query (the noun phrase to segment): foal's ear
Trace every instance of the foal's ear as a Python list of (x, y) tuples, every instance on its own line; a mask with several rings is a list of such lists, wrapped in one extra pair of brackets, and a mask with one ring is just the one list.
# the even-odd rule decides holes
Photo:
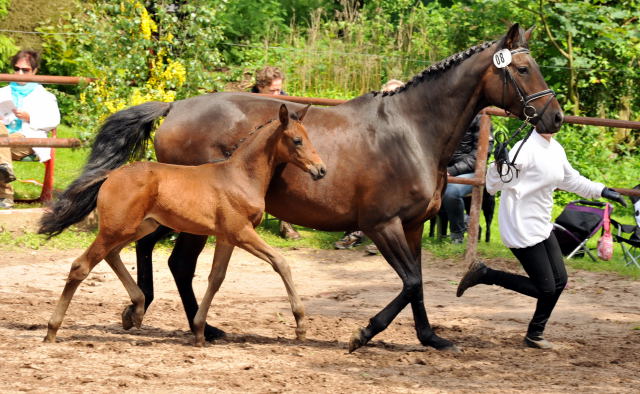
[(279, 111), (279, 118), (281, 123), (285, 128), (288, 126), (289, 120), (289, 112), (285, 104), (282, 104)]
[(296, 114), (298, 118), (299, 121), (302, 122), (308, 110), (311, 106), (311, 103), (304, 108), (298, 112)]
[(502, 47), (506, 49), (514, 49), (521, 46), (522, 37), (521, 36), (521, 30), (518, 23), (514, 23), (511, 27), (504, 38), (503, 45)]

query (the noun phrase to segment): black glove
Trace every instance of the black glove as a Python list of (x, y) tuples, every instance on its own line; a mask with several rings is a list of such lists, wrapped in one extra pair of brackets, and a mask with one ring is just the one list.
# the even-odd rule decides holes
[(494, 151), (494, 158), (496, 162), (496, 163), (501, 164), (507, 163), (509, 159), (509, 152), (506, 144), (504, 143), (496, 143)]
[(601, 193), (602, 197), (620, 204), (624, 207), (628, 207), (626, 202), (620, 193), (610, 188), (606, 187), (604, 187)]

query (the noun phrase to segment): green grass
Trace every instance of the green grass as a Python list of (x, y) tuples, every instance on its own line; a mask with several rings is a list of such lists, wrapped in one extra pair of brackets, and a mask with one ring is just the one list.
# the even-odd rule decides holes
[[(33, 234), (14, 235), (4, 232), (0, 232), (0, 248), (24, 248), (35, 249), (42, 248), (69, 249), (88, 246), (95, 236), (95, 232), (82, 232), (72, 228), (62, 234), (47, 241), (44, 236)], [(326, 232), (295, 226), (303, 238), (295, 241), (282, 239), (278, 234), (278, 221), (269, 216), (258, 228), (258, 232), (263, 239), (272, 246), (282, 248), (308, 248), (333, 249), (333, 243), (342, 237), (343, 232)], [(55, 189), (62, 190), (78, 176), (90, 151), (87, 147), (74, 149), (60, 148), (56, 150)], [(610, 262), (599, 261), (594, 263), (590, 258), (575, 258), (567, 261), (567, 265), (573, 268), (594, 271), (615, 272), (623, 276), (635, 279), (640, 279), (640, 270), (632, 266), (625, 266), (622, 251), (619, 244), (615, 243), (614, 256)], [(428, 238), (429, 223), (426, 223), (422, 246), (436, 258), (449, 259), (463, 259), (466, 246), (453, 244), (447, 240)], [(490, 243), (480, 241), (478, 245), (478, 258), (487, 260), (499, 258), (515, 260), (509, 249), (501, 243), (496, 212), (491, 228), (492, 239)], [(43, 166), (38, 163), (30, 163), (14, 162), (16, 175), (20, 179), (31, 179), (43, 180)], [(40, 192), (40, 187), (14, 182), (17, 197), (37, 197)], [(634, 223), (632, 208), (615, 207), (614, 218), (622, 223)], [(58, 137), (63, 138), (77, 138), (80, 132), (62, 125), (58, 129)], [(173, 245), (174, 235), (160, 242), (159, 248), (169, 251)], [(597, 235), (587, 244), (591, 249), (596, 247)], [(561, 207), (554, 207), (553, 218), (561, 212)], [(31, 207), (34, 205), (18, 204), (17, 208)], [(480, 224), (484, 229), (486, 225), (481, 217)], [(214, 242), (211, 238), (210, 245)]]

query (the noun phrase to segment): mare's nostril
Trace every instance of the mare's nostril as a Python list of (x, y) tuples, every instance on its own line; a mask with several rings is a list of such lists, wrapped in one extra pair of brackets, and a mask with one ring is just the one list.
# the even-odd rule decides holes
[(554, 121), (556, 126), (558, 126), (558, 127), (563, 123), (564, 117), (563, 113), (562, 111), (558, 111), (555, 115)]

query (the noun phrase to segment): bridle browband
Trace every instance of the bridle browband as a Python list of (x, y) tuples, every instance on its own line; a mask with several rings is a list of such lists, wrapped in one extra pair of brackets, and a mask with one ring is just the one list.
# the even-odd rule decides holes
[[(503, 74), (502, 107), (509, 116), (510, 113), (504, 104), (505, 93), (509, 80), (513, 85), (515, 90), (523, 106), (523, 114), (525, 118), (519, 128), (506, 140), (497, 133), (494, 138), (496, 142), (496, 151), (493, 156), (502, 156), (500, 154), (527, 126), (531, 126), (515, 154), (513, 160), (509, 160), (508, 155), (500, 160), (496, 159), (496, 168), (501, 179), (505, 183), (510, 182), (513, 178), (513, 169), (517, 174), (518, 170), (515, 166), (515, 161), (523, 145), (527, 141), (534, 129), (535, 125), (531, 120), (534, 119), (541, 120), (549, 105), (556, 95), (552, 89), (548, 89), (528, 95), (513, 76), (509, 70), (509, 65), (502, 68)], [(545, 96), (550, 96), (538, 115), (536, 108), (529, 103)], [(510, 50), (511, 55), (522, 53), (529, 53), (529, 49), (521, 47), (514, 50)], [(501, 138), (504, 142), (498, 142)]]

